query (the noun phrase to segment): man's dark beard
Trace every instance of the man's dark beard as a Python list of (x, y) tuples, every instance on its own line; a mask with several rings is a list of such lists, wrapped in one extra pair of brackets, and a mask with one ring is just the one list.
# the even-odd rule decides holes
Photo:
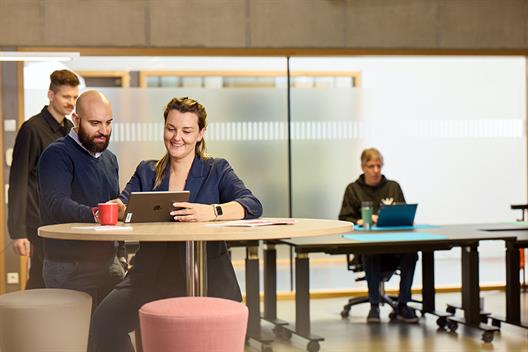
[(107, 149), (110, 139), (110, 134), (107, 135), (104, 144), (94, 142), (93, 139), (94, 139), (103, 135), (97, 135), (92, 138), (90, 138), (82, 128), (79, 124), (78, 131), (78, 133), (79, 139), (81, 143), (86, 149), (92, 153), (100, 153)]

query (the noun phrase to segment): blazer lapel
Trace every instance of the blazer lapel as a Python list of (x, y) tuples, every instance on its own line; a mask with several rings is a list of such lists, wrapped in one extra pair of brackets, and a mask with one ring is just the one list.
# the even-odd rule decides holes
[(189, 202), (195, 202), (198, 195), (208, 172), (208, 164), (203, 160), (198, 157), (195, 157), (185, 185), (185, 190), (190, 191), (190, 197)]
[(167, 166), (164, 172), (162, 180), (158, 188), (154, 190), (163, 191), (168, 191), (169, 187), (170, 172), (170, 168), (171, 167)]

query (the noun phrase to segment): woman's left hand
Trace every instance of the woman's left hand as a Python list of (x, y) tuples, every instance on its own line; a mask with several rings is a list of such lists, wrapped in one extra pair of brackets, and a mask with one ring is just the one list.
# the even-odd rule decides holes
[(169, 215), (173, 216), (174, 220), (184, 222), (197, 222), (210, 221), (215, 220), (215, 216), (213, 207), (208, 204), (193, 203), (185, 202), (176, 202), (172, 204), (176, 208), (182, 208), (180, 209), (171, 211)]

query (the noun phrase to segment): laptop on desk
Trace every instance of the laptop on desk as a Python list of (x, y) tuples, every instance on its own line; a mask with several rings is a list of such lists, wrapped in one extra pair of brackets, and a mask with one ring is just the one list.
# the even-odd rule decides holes
[(378, 228), (387, 227), (409, 226), (413, 226), (416, 212), (418, 204), (395, 204), (391, 205), (385, 205), (381, 207), (378, 212), (378, 220), (376, 225)]
[(174, 221), (172, 216), (170, 214), (171, 211), (176, 209), (171, 205), (175, 202), (188, 202), (190, 191), (179, 191), (175, 192), (171, 191), (158, 191), (156, 192), (131, 192), (125, 213), (124, 220), (125, 223), (154, 222), (165, 222)]

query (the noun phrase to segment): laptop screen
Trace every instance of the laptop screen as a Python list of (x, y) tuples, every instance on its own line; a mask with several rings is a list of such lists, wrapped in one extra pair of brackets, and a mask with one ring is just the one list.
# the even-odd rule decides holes
[(395, 204), (391, 205), (385, 205), (379, 208), (378, 216), (377, 227), (406, 226), (411, 226), (413, 225), (416, 212), (418, 204)]

